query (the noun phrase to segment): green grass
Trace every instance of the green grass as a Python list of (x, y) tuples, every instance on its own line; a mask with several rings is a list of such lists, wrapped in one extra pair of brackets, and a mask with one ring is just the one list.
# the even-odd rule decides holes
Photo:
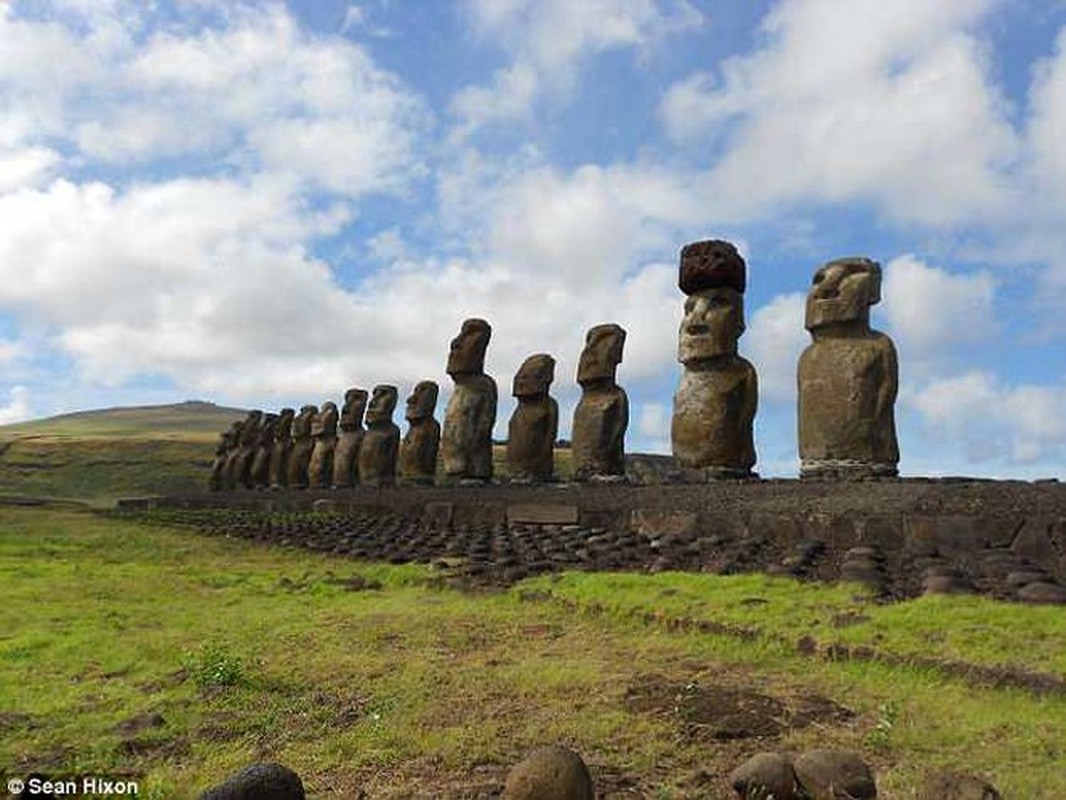
[(0, 494), (71, 499), (87, 501), (94, 505), (110, 505), (119, 497), (161, 494), (177, 494), (204, 491), (214, 451), (212, 438), (204, 434), (192, 434), (181, 437), (170, 433), (169, 438), (33, 436), (15, 440), (0, 456)]
[(1012, 605), (977, 596), (928, 596), (902, 603), (883, 605), (858, 584), (814, 585), (759, 574), (719, 576), (685, 573), (661, 573), (656, 575), (572, 573), (559, 578), (540, 578), (525, 584), (531, 589), (549, 590), (555, 597), (592, 609), (603, 608), (618, 616), (651, 611), (666, 620), (708, 621), (732, 627), (770, 642), (792, 647), (801, 636), (811, 637), (818, 645), (866, 646), (900, 657), (932, 658), (990, 667), (1023, 669), (1066, 675), (1066, 616), (1059, 607)]
[[(951, 657), (985, 664), (1017, 659), (1018, 638), (1031, 637), (1033, 657), (1044, 669), (1062, 669), (1053, 645), (1062, 623), (1042, 610), (947, 599), (937, 606), (872, 607), (848, 588), (816, 587), (752, 577), (576, 575), (532, 581), (507, 592), (471, 593), (443, 589), (427, 566), (366, 564), (81, 513), (0, 509), (0, 763), (17, 773), (37, 769), (54, 774), (119, 773), (140, 776), (146, 797), (190, 797), (253, 760), (280, 760), (302, 774), (312, 796), (447, 797), (503, 775), (530, 747), (566, 741), (584, 754), (600, 784), (623, 775), (650, 798), (726, 797), (722, 776), (749, 754), (765, 748), (835, 745), (857, 749), (875, 766), (883, 799), (910, 798), (923, 771), (938, 766), (983, 773), (1008, 797), (1034, 799), (1066, 797), (1066, 699), (977, 687), (929, 669), (871, 663), (829, 662), (798, 656), (788, 642), (804, 633), (827, 637), (826, 619), (861, 610), (880, 649), (904, 653), (930, 626), (906, 617), (905, 609), (918, 607), (917, 620), (935, 611), (946, 624), (984, 619), (989, 630), (939, 642)], [(815, 693), (854, 710), (855, 719), (795, 729), (777, 740), (708, 741), (692, 735), (674, 714), (636, 712), (626, 705), (626, 692), (660, 681), (675, 685), (748, 687), (788, 704)], [(754, 640), (675, 629), (642, 613), (694, 615), (761, 630)], [(356, 573), (375, 589), (347, 591), (342, 580)], [(699, 768), (719, 779), (710, 789), (691, 784)], [(994, 641), (1013, 623), (1019, 630), (996, 655)], [(130, 723), (159, 714), (163, 724), (130, 731)], [(831, 630), (837, 636), (859, 636), (857, 626)]]
[(205, 436), (212, 441), (233, 422), (244, 418), (246, 411), (197, 401), (189, 401), (184, 403), (154, 406), (122, 407), (82, 411), (0, 427), (0, 437), (10, 439), (28, 436), (75, 437), (112, 437), (156, 438)]
[(113, 504), (117, 498), (150, 494), (180, 494), (201, 491), (205, 488), (219, 433), (245, 414), (241, 410), (194, 402), (173, 405), (107, 409), (82, 412), (0, 427), (0, 494), (77, 500), (100, 506)]

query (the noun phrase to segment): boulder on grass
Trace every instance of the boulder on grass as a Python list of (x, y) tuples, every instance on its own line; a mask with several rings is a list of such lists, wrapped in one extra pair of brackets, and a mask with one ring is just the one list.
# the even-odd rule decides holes
[(568, 748), (560, 746), (550, 746), (537, 749), (512, 768), (508, 775), (501, 800), (588, 800), (594, 800), (594, 794), (592, 780), (586, 765), (578, 754)]
[(857, 754), (850, 751), (830, 749), (816, 749), (802, 754), (793, 761), (793, 768), (799, 783), (812, 800), (868, 800), (877, 796), (874, 778), (867, 764)]
[(796, 777), (791, 761), (782, 754), (774, 752), (762, 752), (754, 755), (731, 772), (729, 776), (729, 781), (741, 800), (800, 800), (801, 796), (796, 792)]
[(201, 795), (200, 800), (306, 800), (304, 788), (300, 777), (292, 770), (278, 763), (263, 763), (250, 766), (233, 775), (221, 784), (208, 790)]

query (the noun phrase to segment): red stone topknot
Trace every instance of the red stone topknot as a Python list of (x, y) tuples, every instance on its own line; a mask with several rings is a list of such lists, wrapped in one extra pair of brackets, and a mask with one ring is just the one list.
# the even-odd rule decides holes
[(734, 245), (724, 240), (708, 240), (691, 243), (683, 247), (680, 254), (679, 287), (687, 296), (706, 289), (724, 287), (743, 293), (746, 287), (746, 264)]

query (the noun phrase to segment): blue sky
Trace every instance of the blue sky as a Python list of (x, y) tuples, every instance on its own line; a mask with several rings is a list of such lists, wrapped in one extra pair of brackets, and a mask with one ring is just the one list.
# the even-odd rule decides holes
[(630, 332), (619, 378), (632, 398), (629, 450), (668, 452), (670, 404), (677, 381), (676, 337), (683, 297), (676, 286), (677, 253), (686, 242), (709, 237), (734, 240), (748, 259), (747, 327), (740, 350), (759, 369), (758, 470), (769, 477), (796, 474), (794, 363), (804, 345), (802, 299), (816, 267), (835, 257), (864, 254), (884, 264), (886, 285), (873, 324), (893, 337), (900, 352), (901, 384), (897, 413), (904, 474), (962, 474), (1026, 478), (1066, 475), (1066, 3), (1046, 0), (731, 0), (457, 0), (453, 2), (255, 2), (60, 0), (0, 5), (0, 423), (84, 408), (200, 399), (266, 409), (339, 398), (347, 386), (438, 380), (445, 403), (451, 386), (443, 372), (448, 342), (466, 316), (485, 316), (495, 327), (487, 365), (502, 389), (497, 431), (506, 431), (513, 371), (531, 352), (553, 353), (563, 436), (579, 393), (573, 376), (586, 328), (613, 320)]

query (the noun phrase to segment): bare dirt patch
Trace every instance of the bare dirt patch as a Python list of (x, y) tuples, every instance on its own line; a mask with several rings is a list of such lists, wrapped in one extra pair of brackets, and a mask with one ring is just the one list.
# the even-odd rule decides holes
[(695, 681), (683, 682), (672, 681), (657, 675), (644, 675), (635, 679), (627, 689), (624, 700), (625, 708), (634, 713), (650, 713), (672, 718), (686, 739), (702, 741), (715, 741), (757, 738), (777, 738), (791, 730), (815, 724), (828, 725), (842, 724), (854, 718), (853, 712), (822, 696), (810, 694), (790, 697), (778, 697), (741, 686), (711, 685)]

